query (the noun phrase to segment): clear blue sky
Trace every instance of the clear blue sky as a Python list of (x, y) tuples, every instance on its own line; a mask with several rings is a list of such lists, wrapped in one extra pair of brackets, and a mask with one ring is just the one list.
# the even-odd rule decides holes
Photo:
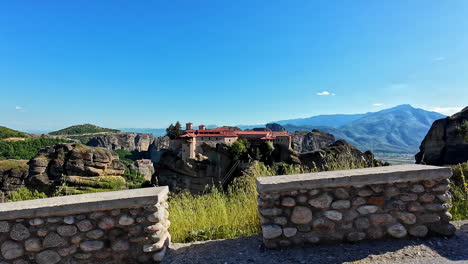
[(73, 1), (0, 0), (0, 124), (18, 129), (56, 129), (75, 124), (90, 123), (113, 128), (132, 127), (165, 127), (173, 121), (226, 125), (265, 123), (269, 121), (325, 114), (375, 111), (401, 104), (410, 104), (416, 107), (448, 113), (468, 104), (468, 0), (361, 1), (357, 0), (321, 1), (300, 0), (286, 1), (267, 0), (205, 1), (158, 0), (154, 1), (83, 0)]

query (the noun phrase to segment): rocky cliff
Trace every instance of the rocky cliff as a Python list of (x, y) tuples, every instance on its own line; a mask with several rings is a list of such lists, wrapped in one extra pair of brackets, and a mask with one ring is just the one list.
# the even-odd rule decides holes
[(416, 163), (432, 165), (450, 165), (465, 162), (468, 160), (468, 107), (465, 107), (462, 111), (453, 115), (452, 116), (437, 120), (433, 123), (429, 131), (423, 140), (420, 146), (420, 152), (416, 154)]
[(28, 174), (28, 166), (26, 160), (4, 160), (0, 162), (0, 191), (6, 195), (11, 193), (15, 191), (24, 185), (24, 181)]
[(375, 160), (372, 152), (368, 151), (362, 152), (350, 144), (343, 140), (338, 140), (330, 146), (314, 151), (300, 154), (299, 157), (301, 164), (310, 168), (321, 171), (327, 170), (346, 169), (360, 167), (373, 167), (385, 165), (381, 161)]
[(152, 134), (136, 133), (115, 133), (111, 134), (106, 134), (91, 138), (87, 144), (89, 146), (106, 148), (112, 150), (117, 150), (121, 149), (129, 151), (134, 151), (143, 152), (148, 151), (150, 144), (152, 144), (155, 139)]
[(205, 144), (202, 147), (202, 151), (201, 155), (187, 163), (183, 161), (172, 151), (166, 151), (161, 156), (160, 162), (156, 164), (155, 173), (155, 177), (152, 182), (162, 186), (167, 185), (172, 190), (181, 190), (186, 189), (194, 193), (200, 193), (204, 191), (206, 186), (218, 185), (221, 180), (233, 166), (233, 162), (231, 154), (227, 146), (219, 143), (215, 148)]
[(299, 153), (314, 151), (331, 145), (335, 142), (335, 138), (332, 134), (315, 129), (311, 131), (296, 131), (293, 135), (293, 142), (294, 150)]
[(53, 183), (57, 183), (61, 181), (63, 176), (92, 176), (115, 175), (122, 175), (125, 170), (125, 166), (120, 162), (117, 154), (110, 150), (103, 148), (85, 146), (80, 144), (60, 144), (41, 150), (38, 155), (29, 161), (29, 175), (26, 180), (26, 184), (31, 187), (43, 187)]
[(283, 132), (287, 131), (286, 128), (279, 124), (275, 123), (270, 123), (266, 125), (266, 128), (272, 131), (279, 132)]

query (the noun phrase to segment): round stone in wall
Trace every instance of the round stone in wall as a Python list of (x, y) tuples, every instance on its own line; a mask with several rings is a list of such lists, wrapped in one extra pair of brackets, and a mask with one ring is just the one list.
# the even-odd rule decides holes
[(26, 251), (34, 252), (39, 251), (42, 249), (41, 240), (37, 238), (30, 238), (25, 241), (25, 247)]
[(104, 246), (104, 242), (100, 241), (85, 241), (81, 243), (80, 244), (80, 248), (84, 251), (86, 252), (95, 251), (102, 249)]
[(338, 221), (342, 220), (343, 216), (342, 213), (336, 210), (329, 210), (324, 212), (324, 216), (331, 220)]
[(27, 228), (22, 224), (19, 223), (14, 225), (10, 232), (10, 235), (11, 239), (18, 241), (21, 241), (27, 239), (30, 235), (29, 229)]
[(294, 236), (297, 232), (297, 228), (293, 227), (285, 227), (287, 228), (283, 228), (283, 233), (285, 237), (290, 237)]
[(109, 217), (105, 217), (100, 221), (98, 225), (99, 227), (100, 228), (104, 230), (108, 230), (114, 227), (115, 225), (115, 220)]
[(294, 198), (290, 197), (284, 197), (281, 202), (282, 205), (286, 207), (290, 207), (295, 206), (296, 203), (295, 202)]
[(8, 222), (6, 221), (0, 221), (0, 233), (5, 233), (10, 231), (10, 226)]
[(309, 200), (309, 204), (314, 207), (320, 209), (328, 209), (333, 200), (333, 197), (326, 193), (321, 195), (316, 198)]
[(428, 228), (424, 225), (419, 225), (411, 227), (410, 227), (408, 231), (409, 234), (416, 237), (424, 237), (426, 236), (428, 232)]
[(57, 232), (62, 236), (68, 237), (71, 236), (75, 235), (77, 232), (77, 228), (75, 226), (71, 225), (62, 225), (57, 228)]
[(54, 232), (51, 232), (44, 238), (43, 245), (44, 248), (49, 248), (65, 246), (67, 243), (65, 239), (58, 234)]
[(61, 258), (59, 254), (56, 252), (52, 250), (48, 250), (38, 253), (36, 256), (36, 260), (37, 264), (55, 264), (59, 262), (60, 262)]
[(73, 216), (68, 216), (64, 217), (64, 223), (69, 224), (69, 225), (74, 224), (75, 220)]
[(99, 229), (96, 229), (92, 230), (86, 233), (86, 236), (89, 238), (93, 239), (97, 239), (101, 238), (104, 234), (105, 233), (101, 230)]
[(407, 231), (405, 227), (401, 224), (399, 223), (392, 225), (387, 228), (387, 232), (392, 236), (396, 238), (401, 238), (407, 235)]
[(122, 215), (119, 219), (118, 223), (120, 224), (118, 225), (129, 226), (127, 225), (132, 225), (135, 221), (133, 217), (126, 215)]
[(362, 205), (357, 208), (357, 211), (361, 214), (371, 214), (377, 212), (377, 211), (379, 208), (377, 206), (373, 205)]
[(334, 209), (342, 210), (343, 209), (349, 209), (351, 206), (351, 202), (348, 200), (336, 200), (338, 201), (334, 201), (331, 205), (331, 208)]
[(308, 207), (302, 206), (297, 206), (293, 209), (291, 217), (291, 221), (296, 224), (305, 224), (309, 223), (312, 219), (312, 212)]
[(86, 232), (94, 228), (93, 227), (93, 226), (90, 220), (83, 220), (77, 223), (77, 225), (78, 229), (82, 232)]
[(266, 239), (272, 239), (281, 236), (283, 231), (281, 227), (277, 225), (263, 225), (262, 228), (263, 237)]
[(336, 189), (335, 189), (334, 193), (335, 197), (337, 197), (339, 199), (348, 199), (349, 197), (349, 191), (347, 189), (343, 188), (338, 188)]
[(10, 240), (8, 240), (3, 243), (0, 248), (3, 258), (7, 259), (8, 260), (17, 258), (24, 255), (24, 250), (21, 244)]
[(424, 186), (419, 184), (416, 184), (412, 186), (410, 190), (415, 193), (421, 193), (425, 191), (425, 190)]

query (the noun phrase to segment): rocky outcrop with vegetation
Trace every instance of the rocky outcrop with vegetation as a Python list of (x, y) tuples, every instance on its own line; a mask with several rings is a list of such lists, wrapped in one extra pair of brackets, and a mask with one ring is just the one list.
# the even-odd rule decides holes
[(422, 142), (420, 146), (420, 152), (416, 154), (416, 163), (431, 165), (451, 165), (466, 162), (468, 159), (468, 107), (465, 107), (462, 111), (451, 116), (441, 119), (435, 121)]
[(381, 161), (375, 160), (372, 152), (368, 151), (363, 153), (355, 147), (343, 140), (338, 140), (330, 146), (319, 150), (300, 154), (299, 157), (301, 164), (308, 167), (309, 169), (322, 171), (325, 170), (334, 170), (338, 168), (344, 169), (345, 168), (358, 168), (382, 166), (384, 165)]
[(311, 131), (296, 131), (293, 135), (293, 142), (294, 150), (300, 153), (308, 152), (317, 150), (331, 145), (335, 142), (335, 138), (332, 134), (315, 129)]
[(17, 190), (24, 184), (24, 181), (28, 174), (28, 166), (26, 160), (4, 160), (0, 162), (0, 190), (3, 194), (8, 195)]
[(53, 183), (57, 183), (61, 182), (64, 175), (69, 176), (93, 176), (116, 175), (123, 175), (125, 171), (125, 167), (120, 161), (117, 153), (107, 149), (90, 147), (79, 144), (60, 144), (41, 150), (39, 154), (29, 161), (29, 175), (26, 181), (27, 185), (34, 187), (46, 186)]

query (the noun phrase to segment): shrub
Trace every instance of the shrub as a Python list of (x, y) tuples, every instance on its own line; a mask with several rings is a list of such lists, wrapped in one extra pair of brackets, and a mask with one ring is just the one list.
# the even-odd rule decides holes
[(0, 141), (0, 160), (5, 159), (19, 159), (28, 160), (34, 157), (38, 154), (40, 150), (46, 147), (61, 143), (66, 143), (71, 142), (63, 139), (47, 138), (38, 138), (34, 139), (30, 138), (32, 139), (27, 139), (23, 141)]
[(36, 190), (30, 190), (23, 186), (21, 188), (7, 196), (8, 200), (13, 202), (18, 201), (32, 200), (36, 199), (47, 198), (47, 194), (40, 192)]
[(126, 179), (129, 190), (130, 189), (142, 188), (145, 184), (146, 187), (149, 183), (144, 177), (145, 176), (136, 170), (130, 169), (126, 169), (124, 173), (124, 178)]

